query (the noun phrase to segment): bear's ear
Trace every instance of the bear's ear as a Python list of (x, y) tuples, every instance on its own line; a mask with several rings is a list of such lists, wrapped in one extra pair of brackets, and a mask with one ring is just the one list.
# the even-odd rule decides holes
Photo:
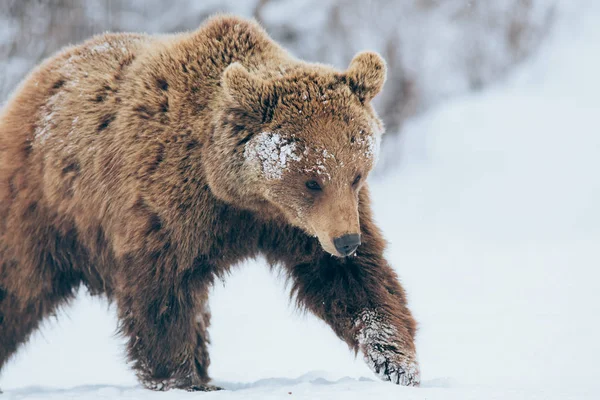
[(241, 63), (236, 62), (229, 65), (222, 74), (221, 83), (226, 95), (238, 105), (250, 113), (257, 116), (262, 114), (263, 102), (263, 94), (266, 88), (266, 82), (250, 73)]
[(381, 90), (386, 79), (386, 66), (385, 62), (381, 56), (374, 52), (360, 52), (352, 60), (345, 74), (347, 82), (351, 89), (359, 98), (362, 103), (367, 103), (377, 95)]

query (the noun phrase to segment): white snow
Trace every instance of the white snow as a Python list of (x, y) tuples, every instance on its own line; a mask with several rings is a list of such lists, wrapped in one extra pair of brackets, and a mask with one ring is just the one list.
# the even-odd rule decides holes
[(112, 46), (107, 42), (103, 42), (93, 46), (90, 48), (90, 52), (95, 53), (103, 53), (108, 51), (112, 49)]
[(52, 95), (48, 100), (40, 109), (36, 127), (34, 134), (36, 141), (43, 144), (52, 134), (53, 130), (56, 126), (56, 121), (54, 120), (57, 110), (61, 107), (64, 97), (63, 92), (59, 91)]
[(132, 372), (126, 368), (120, 338), (114, 337), (115, 312), (102, 301), (81, 296), (75, 304), (45, 326), (4, 370), (0, 382), (5, 399), (173, 399), (188, 398), (251, 399), (476, 399), (600, 399), (600, 290), (600, 178), (600, 117), (600, 52), (600, 3), (580, 1), (578, 13), (567, 14), (557, 34), (541, 53), (500, 86), (447, 102), (407, 124), (400, 143), (384, 142), (384, 161), (395, 169), (371, 182), (375, 214), (390, 244), (387, 256), (400, 275), (419, 325), (417, 348), (422, 377), (422, 388), (401, 387), (378, 381), (360, 357), (356, 358), (325, 324), (310, 315), (298, 315), (288, 301), (283, 278), (270, 274), (262, 260), (248, 263), (234, 273), (225, 286), (218, 284), (212, 295), (211, 374), (228, 391), (199, 394), (182, 392), (152, 393), (139, 388)]
[(361, 131), (355, 142), (357, 145), (363, 148), (362, 152), (362, 156), (370, 160), (372, 160), (372, 164), (375, 165), (378, 160), (380, 152), (381, 133), (375, 133), (366, 135)]
[(283, 138), (279, 133), (266, 132), (262, 132), (250, 140), (245, 147), (244, 156), (247, 161), (259, 167), (264, 177), (269, 180), (282, 179), (283, 173), (287, 170), (289, 161), (299, 161), (302, 157), (296, 153), (296, 143), (287, 138)]
[(317, 156), (313, 158), (315, 164), (305, 166), (303, 172), (308, 174), (315, 173), (320, 176), (328, 180), (331, 180), (331, 175), (328, 169), (326, 164), (326, 160), (331, 159), (335, 159), (335, 156), (326, 149), (322, 148), (313, 148), (305, 147), (303, 154), (304, 156), (308, 156), (310, 154), (317, 154)]

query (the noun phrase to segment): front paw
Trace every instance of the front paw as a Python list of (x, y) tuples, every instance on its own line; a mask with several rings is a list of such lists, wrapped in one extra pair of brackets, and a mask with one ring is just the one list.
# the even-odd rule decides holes
[(400, 334), (397, 328), (386, 322), (385, 318), (376, 312), (363, 312), (356, 322), (358, 328), (357, 339), (360, 349), (364, 355), (364, 360), (373, 371), (383, 380), (406, 386), (420, 386), (420, 372), (411, 338)]
[(391, 350), (367, 349), (364, 353), (364, 357), (365, 361), (369, 366), (382, 380), (405, 386), (419, 386), (420, 382), (420, 375), (418, 363), (410, 358)]
[(187, 380), (165, 379), (167, 380), (153, 380), (143, 381), (142, 383), (145, 388), (156, 391), (165, 391), (173, 389), (178, 389), (187, 391), (192, 392), (198, 392), (196, 391), (204, 392), (219, 391), (224, 389), (215, 385), (196, 383), (191, 383)]
[(138, 377), (143, 386), (148, 389), (156, 391), (166, 391), (174, 389), (184, 390), (192, 392), (200, 391), (202, 392), (206, 392), (223, 390), (223, 388), (206, 383), (202, 383), (198, 378), (189, 376), (185, 377), (161, 379), (152, 378), (138, 374)]

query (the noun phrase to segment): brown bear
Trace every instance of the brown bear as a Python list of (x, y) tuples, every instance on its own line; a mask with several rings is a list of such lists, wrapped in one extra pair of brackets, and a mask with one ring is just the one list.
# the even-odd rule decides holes
[(102, 294), (117, 304), (121, 332), (128, 337), (128, 356), (142, 384), (151, 389), (210, 390), (207, 347), (210, 316), (207, 299), (212, 282), (241, 260), (263, 254), (270, 264), (287, 272), (297, 304), (323, 319), (353, 350), (362, 352), (367, 363), (383, 379), (407, 386), (420, 384), (413, 338), (416, 326), (395, 273), (383, 257), (384, 241), (373, 221), (366, 179), (375, 162), (383, 127), (370, 102), (381, 89), (387, 72), (381, 56), (367, 51), (356, 55), (346, 71), (298, 60), (275, 43), (257, 23), (232, 16), (215, 16), (194, 32), (165, 36), (106, 34), (63, 51), (32, 71), (0, 113), (0, 368), (41, 322), (72, 297), (82, 283), (93, 294)]

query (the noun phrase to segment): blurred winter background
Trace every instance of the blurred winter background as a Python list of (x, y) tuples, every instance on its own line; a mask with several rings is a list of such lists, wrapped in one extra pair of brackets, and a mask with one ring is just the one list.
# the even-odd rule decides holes
[(263, 24), (272, 36), (299, 57), (307, 60), (329, 63), (341, 68), (347, 66), (353, 55), (361, 49), (373, 49), (382, 53), (389, 64), (389, 80), (385, 91), (377, 103), (390, 132), (397, 132), (406, 118), (427, 109), (446, 98), (484, 87), (499, 79), (540, 47), (555, 22), (556, 0), (503, 0), (499, 1), (463, 0), (179, 0), (172, 1), (152, 0), (2, 0), (0, 12), (0, 58), (0, 100), (4, 100), (19, 81), (33, 66), (65, 45), (79, 42), (93, 35), (108, 31), (139, 31), (151, 33), (175, 32), (197, 28), (201, 21), (215, 12), (230, 12), (255, 18)]
[[(389, 65), (388, 83), (375, 104), (388, 128), (377, 173), (371, 180), (375, 212), (389, 242), (388, 257), (400, 275), (419, 323), (418, 347), (423, 375), (422, 389), (400, 388), (359, 378), (375, 378), (322, 323), (309, 315), (300, 315), (289, 305), (283, 278), (268, 272), (262, 260), (250, 261), (213, 291), (212, 376), (230, 390), (205, 397), (240, 398), (300, 398), (533, 399), (600, 398), (600, 271), (600, 2), (593, 0), (144, 0), (0, 0), (0, 103), (4, 102), (18, 83), (39, 61), (66, 45), (106, 31), (174, 32), (196, 28), (204, 18), (220, 10), (256, 18), (276, 40), (303, 59), (328, 63), (343, 69), (358, 50), (373, 49), (382, 53)], [(83, 292), (78, 300), (46, 325), (3, 371), (0, 382), (9, 398), (146, 398), (123, 360), (122, 339), (116, 336), (114, 310), (101, 299), (91, 299)], [(185, 397), (185, 393), (168, 393), (168, 398)]]

